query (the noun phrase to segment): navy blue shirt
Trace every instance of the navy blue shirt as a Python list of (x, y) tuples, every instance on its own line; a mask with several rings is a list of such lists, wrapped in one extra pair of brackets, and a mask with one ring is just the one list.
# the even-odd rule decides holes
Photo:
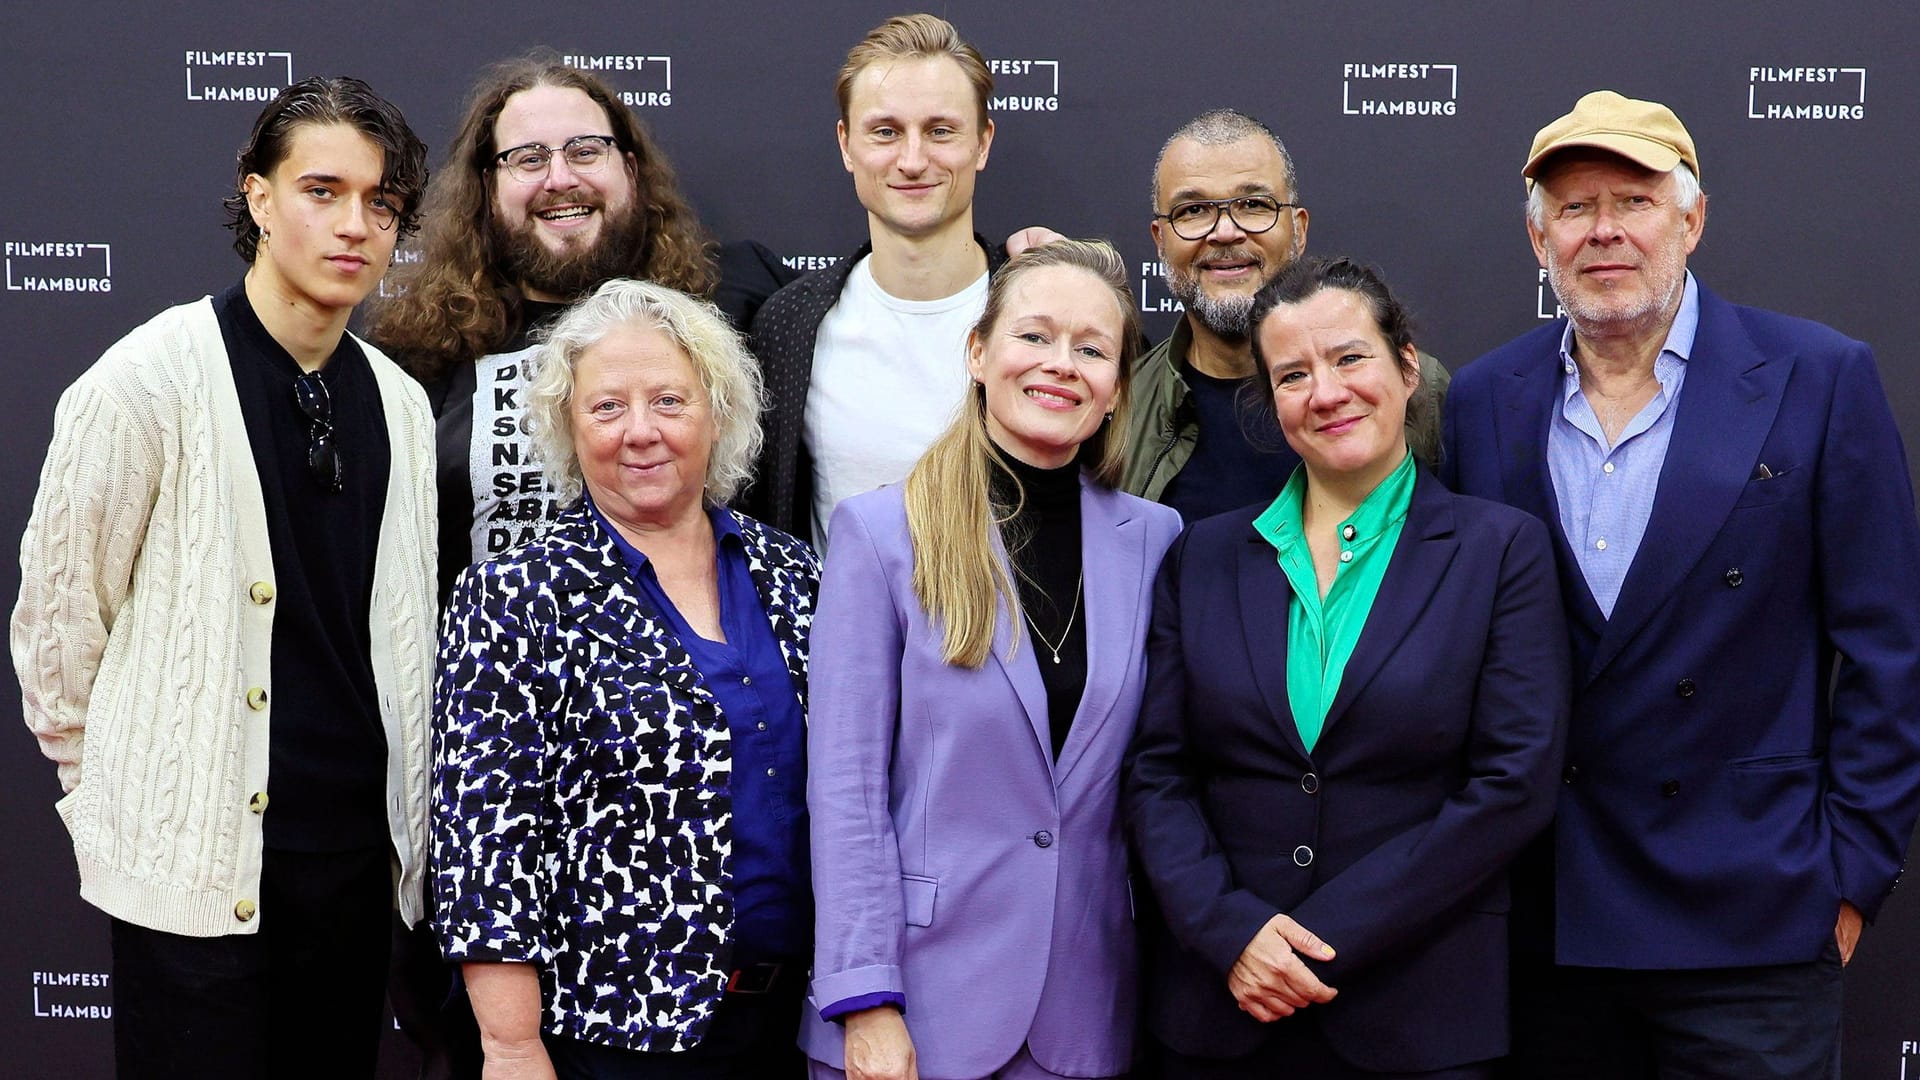
[(750, 572), (743, 539), (731, 513), (715, 507), (708, 510), (716, 541), (718, 589), (724, 642), (710, 641), (694, 633), (666, 593), (648, 559), (609, 524), (588, 497), (587, 502), (613, 540), (641, 590), (686, 649), (727, 722), (732, 744), (732, 825), (731, 892), (736, 908), (734, 928), (735, 965), (810, 955), (812, 918), (805, 780), (804, 712)]
[(1197, 417), (1197, 442), (1190, 458), (1164, 489), (1160, 501), (1178, 511), (1187, 523), (1256, 503), (1267, 504), (1275, 499), (1300, 461), (1277, 427), (1271, 403), (1261, 401), (1265, 386), (1258, 376), (1248, 379), (1219, 379), (1201, 373), (1190, 364), (1182, 363), (1181, 375), (1189, 389)]

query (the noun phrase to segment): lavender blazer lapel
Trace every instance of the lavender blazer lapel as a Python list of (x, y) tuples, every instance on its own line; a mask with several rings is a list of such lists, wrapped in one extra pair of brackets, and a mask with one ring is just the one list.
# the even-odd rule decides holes
[(1154, 568), (1146, 566), (1146, 522), (1133, 516), (1125, 500), (1083, 476), (1081, 494), (1085, 632), (1087, 643), (1087, 678), (1070, 731), (1056, 763), (1055, 783), (1064, 784), (1089, 747), (1109, 722), (1116, 701), (1138, 656), (1143, 652), (1147, 602), (1151, 594), (1146, 585)]

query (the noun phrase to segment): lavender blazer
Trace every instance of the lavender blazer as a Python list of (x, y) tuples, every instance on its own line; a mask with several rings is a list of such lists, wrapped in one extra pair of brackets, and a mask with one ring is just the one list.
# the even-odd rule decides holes
[(1073, 726), (1057, 761), (1052, 756), (1045, 693), (1030, 632), (1008, 660), (1012, 623), (1002, 610), (991, 656), (979, 670), (952, 666), (941, 659), (941, 638), (912, 593), (913, 559), (899, 485), (846, 500), (837, 510), (813, 628), (808, 789), (818, 930), (810, 1002), (801, 1030), (801, 1047), (817, 1061), (843, 1066), (843, 1027), (818, 1018), (819, 1007), (878, 991), (900, 992), (923, 1078), (980, 1077), (1003, 1065), (1026, 1044), (1040, 1066), (1067, 1075), (1116, 1075), (1130, 1066), (1137, 1001), (1137, 950), (1119, 809), (1119, 767), (1135, 724), (1144, 684), (1144, 644), (1154, 573), (1181, 525), (1173, 510), (1083, 480), (1081, 496), (1088, 676)]

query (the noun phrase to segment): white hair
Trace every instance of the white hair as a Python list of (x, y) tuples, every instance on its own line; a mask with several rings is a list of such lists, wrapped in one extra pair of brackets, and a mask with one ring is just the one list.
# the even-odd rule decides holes
[(654, 282), (613, 278), (564, 314), (545, 335), (545, 343), (534, 360), (526, 417), (537, 460), (566, 503), (582, 491), (582, 473), (574, 450), (571, 413), (575, 369), (581, 354), (620, 327), (634, 325), (657, 328), (687, 354), (706, 397), (716, 434), (704, 484), (705, 497), (714, 505), (727, 502), (748, 482), (761, 442), (762, 382), (758, 366), (736, 333), (714, 305)]
[[(1703, 193), (1700, 182), (1692, 170), (1683, 162), (1677, 164), (1671, 172), (1675, 182), (1674, 204), (1683, 214), (1691, 211)], [(1537, 180), (1529, 186), (1526, 204), (1527, 217), (1536, 230), (1544, 231), (1546, 224), (1546, 207), (1541, 184)]]

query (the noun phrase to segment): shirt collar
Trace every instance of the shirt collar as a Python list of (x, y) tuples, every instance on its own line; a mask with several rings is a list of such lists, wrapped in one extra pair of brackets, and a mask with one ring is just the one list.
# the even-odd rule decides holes
[[(1669, 332), (1663, 345), (1660, 359), (1665, 360), (1669, 358), (1682, 362), (1689, 360), (1699, 324), (1699, 296), (1697, 282), (1691, 271), (1686, 271), (1682, 301), (1670, 326)], [(1572, 353), (1574, 343), (1572, 322), (1569, 318), (1564, 328), (1560, 344), (1559, 355), (1564, 374), (1577, 376), (1577, 368)]]
[[(634, 575), (638, 576), (649, 563), (648, 557), (630, 543), (600, 512), (590, 495), (583, 490), (582, 499), (594, 518), (611, 538), (623, 561)], [(737, 522), (723, 507), (707, 506), (706, 512), (713, 529), (717, 545), (723, 550), (736, 549), (745, 542)]]
[[(1409, 508), (1416, 475), (1416, 463), (1410, 450), (1396, 469), (1383, 480), (1339, 526), (1342, 548), (1369, 545), (1404, 519)], [(1303, 501), (1307, 478), (1303, 465), (1296, 468), (1278, 497), (1254, 522), (1255, 529), (1277, 549), (1282, 550), (1304, 541)]]

